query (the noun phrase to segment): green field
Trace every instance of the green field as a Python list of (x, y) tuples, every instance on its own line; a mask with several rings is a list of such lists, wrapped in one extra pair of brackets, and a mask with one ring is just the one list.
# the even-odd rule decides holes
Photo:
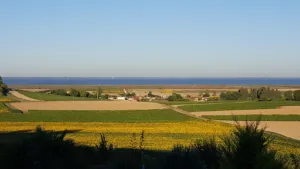
[(212, 104), (219, 103), (221, 102), (215, 101), (200, 102), (190, 101), (173, 101), (161, 100), (157, 100), (154, 102), (168, 105), (182, 105), (197, 104)]
[(281, 106), (300, 106), (300, 101), (267, 101), (263, 102), (255, 101), (252, 101), (248, 102), (241, 103), (235, 102), (221, 102), (218, 104), (211, 104), (193, 105), (189, 105), (179, 106), (179, 108), (189, 112), (206, 111), (214, 111), (233, 110), (244, 110), (263, 109), (273, 109), (277, 108)]
[(98, 100), (95, 98), (78, 97), (66, 96), (62, 96), (51, 94), (42, 93), (38, 92), (19, 91), (18, 92), (28, 97), (39, 100), (50, 101), (59, 101), (76, 100)]
[(0, 102), (0, 109), (7, 109), (7, 108), (5, 104)]
[(300, 115), (240, 115), (236, 116), (226, 115), (220, 115), (214, 116), (204, 115), (206, 116), (202, 116), (202, 117), (213, 120), (230, 120), (247, 121), (245, 120), (251, 121), (255, 121), (259, 120), (264, 121), (300, 121)]
[(62, 111), (31, 111), (27, 114), (19, 114), (15, 113), (7, 114), (0, 114), (0, 121), (21, 122), (176, 122), (181, 121), (194, 120), (194, 118), (178, 113), (173, 110), (169, 109), (163, 109), (161, 110), (138, 110), (130, 111), (126, 110), (118, 111)]

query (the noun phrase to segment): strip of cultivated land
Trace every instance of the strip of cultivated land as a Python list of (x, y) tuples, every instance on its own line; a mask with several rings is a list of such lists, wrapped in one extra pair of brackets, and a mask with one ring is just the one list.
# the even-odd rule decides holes
[(211, 111), (195, 112), (191, 112), (191, 114), (200, 117), (200, 116), (209, 115), (213, 116), (224, 115), (230, 115), (228, 116), (237, 115), (261, 115), (259, 114), (266, 115), (300, 115), (300, 106), (286, 106), (276, 109), (265, 109), (247, 110), (234, 110), (216, 111)]
[(282, 106), (300, 106), (300, 101), (265, 101), (261, 102), (257, 101), (250, 101), (248, 102), (222, 102), (215, 104), (209, 104), (191, 105), (179, 106), (179, 108), (189, 112), (215, 111), (234, 110), (246, 110), (265, 109), (275, 109)]
[(239, 115), (235, 116), (229, 115), (219, 115), (215, 116), (206, 115), (202, 116), (202, 117), (213, 120), (229, 120), (246, 121), (255, 121), (259, 120), (264, 121), (300, 121), (300, 115)]
[(179, 113), (173, 110), (169, 109), (160, 109), (158, 110), (135, 110), (127, 111), (129, 110), (115, 111), (86, 111), (88, 110), (82, 111), (68, 111), (64, 110), (64, 111), (60, 110), (56, 111), (34, 110), (29, 111), (28, 114), (16, 113), (4, 114), (0, 114), (0, 121), (13, 122), (142, 122), (140, 123), (147, 122), (175, 122), (182, 121), (195, 120), (196, 119)]
[(26, 113), (29, 110), (143, 110), (160, 109), (164, 109), (167, 107), (166, 106), (156, 103), (146, 102), (124, 101), (48, 101), (44, 102), (25, 102), (9, 103), (15, 108), (21, 110)]
[(79, 97), (66, 96), (62, 96), (51, 94), (44, 93), (38, 92), (33, 92), (25, 91), (19, 90), (21, 91), (17, 91), (21, 94), (29, 98), (31, 98), (35, 100), (52, 101), (63, 101), (80, 100), (98, 100), (95, 98)]
[[(261, 121), (260, 123), (260, 127), (262, 128), (267, 127), (267, 129), (265, 130), (281, 134), (282, 135), (295, 139), (300, 140), (300, 131), (299, 133), (300, 126), (300, 122), (295, 122), (273, 121)], [(221, 121), (224, 122), (232, 124), (235, 124), (235, 122), (233, 121)], [(246, 122), (244, 121), (239, 121), (240, 126), (241, 125), (245, 125)]]

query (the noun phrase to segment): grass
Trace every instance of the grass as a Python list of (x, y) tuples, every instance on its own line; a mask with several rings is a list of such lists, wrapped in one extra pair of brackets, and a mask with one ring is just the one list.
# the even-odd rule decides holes
[(37, 92), (21, 91), (17, 91), (20, 93), (28, 97), (39, 100), (50, 101), (59, 101), (76, 100), (98, 100), (95, 98), (91, 98), (79, 97), (65, 96), (61, 96), (52, 94), (48, 94), (39, 92)]
[(251, 121), (255, 121), (261, 119), (261, 121), (300, 121), (300, 115), (239, 115), (235, 116), (229, 115), (221, 115), (213, 116), (205, 115), (204, 118), (206, 118), (214, 120), (235, 120), (235, 119), (239, 121), (247, 121), (245, 120)]
[(5, 104), (0, 102), (0, 109), (7, 109), (7, 108)]
[(278, 101), (267, 101), (263, 102), (257, 101), (253, 101), (241, 103), (235, 102), (221, 102), (218, 104), (213, 104), (195, 105), (191, 105), (179, 106), (179, 108), (189, 112), (206, 111), (214, 111), (233, 110), (244, 110), (263, 109), (274, 109), (281, 106), (300, 106), (300, 101), (282, 101), (276, 100)]
[(157, 100), (154, 102), (168, 105), (181, 105), (196, 104), (204, 104), (217, 103), (221, 103), (217, 101), (198, 102), (192, 101), (173, 101), (161, 100)]
[(13, 122), (142, 122), (176, 122), (181, 121), (194, 120), (194, 118), (178, 113), (176, 111), (169, 109), (164, 109), (160, 110), (139, 110), (129, 111), (125, 110), (119, 111), (40, 111), (34, 110), (36, 111), (31, 111), (27, 114), (0, 114), (0, 121)]

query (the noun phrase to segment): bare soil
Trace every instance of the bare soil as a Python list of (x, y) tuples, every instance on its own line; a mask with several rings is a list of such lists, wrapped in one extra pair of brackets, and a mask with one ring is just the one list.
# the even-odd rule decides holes
[(166, 106), (156, 103), (145, 102), (125, 101), (44, 101), (42, 102), (24, 102), (10, 103), (12, 106), (24, 112), (26, 112), (29, 110), (140, 110), (159, 109), (163, 109), (167, 108)]
[[(300, 126), (300, 122), (287, 122), (275, 121), (277, 122), (271, 121), (264, 121), (260, 122), (260, 128), (267, 127), (267, 131), (278, 133), (285, 136), (295, 139), (300, 140), (300, 131), (299, 133)], [(221, 121), (224, 122), (233, 124), (236, 122), (230, 121)], [(246, 122), (242, 122), (242, 121), (238, 123), (244, 126)]]
[(300, 115), (300, 106), (284, 106), (277, 109), (266, 109), (248, 110), (237, 110), (219, 111), (215, 111), (197, 112), (190, 113), (196, 116), (199, 117), (203, 115), (260, 115), (258, 114), (267, 115)]

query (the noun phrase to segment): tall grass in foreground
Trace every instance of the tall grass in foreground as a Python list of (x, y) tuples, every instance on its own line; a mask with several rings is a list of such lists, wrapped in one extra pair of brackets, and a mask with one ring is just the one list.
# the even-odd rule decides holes
[(236, 125), (236, 130), (226, 137), (223, 138), (223, 144), (217, 144), (214, 138), (206, 140), (199, 140), (188, 146), (184, 146), (179, 144), (175, 145), (172, 151), (154, 151), (144, 150), (143, 145), (146, 138), (143, 130), (139, 135), (133, 133), (130, 141), (133, 146), (129, 149), (119, 149), (110, 144), (104, 134), (100, 135), (100, 142), (94, 147), (80, 146), (75, 144), (73, 140), (65, 139), (66, 134), (72, 131), (54, 132), (43, 131), (39, 126), (35, 132), (18, 144), (1, 146), (0, 158), (1, 168), (6, 169), (13, 169), (17, 168), (28, 169), (87, 169), (91, 168), (114, 169), (142, 169), (140, 168), (151, 169), (299, 169), (299, 156), (293, 155), (286, 157), (279, 156), (276, 151), (270, 150), (269, 146), (273, 139), (265, 135), (265, 129), (258, 129), (259, 122), (256, 123), (248, 123), (244, 126)]

